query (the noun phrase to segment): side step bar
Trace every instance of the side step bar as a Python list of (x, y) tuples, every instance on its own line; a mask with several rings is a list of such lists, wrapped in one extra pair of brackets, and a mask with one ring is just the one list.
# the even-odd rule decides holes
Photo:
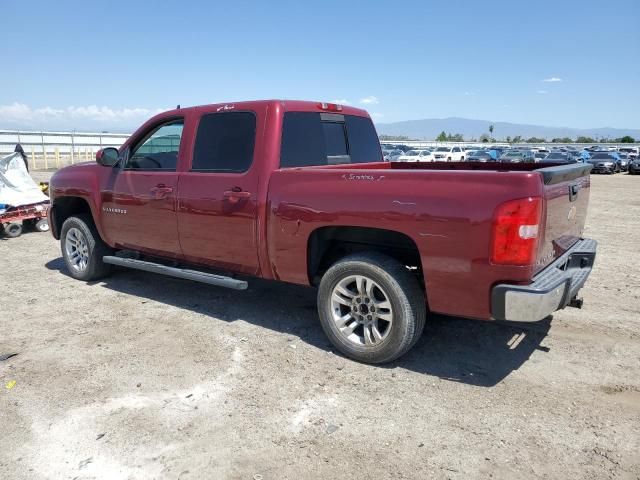
[(194, 281), (224, 287), (239, 290), (245, 290), (248, 286), (247, 282), (224, 276), (207, 273), (193, 270), (171, 267), (160, 264), (134, 259), (125, 258), (114, 256), (103, 256), (104, 263), (170, 276)]

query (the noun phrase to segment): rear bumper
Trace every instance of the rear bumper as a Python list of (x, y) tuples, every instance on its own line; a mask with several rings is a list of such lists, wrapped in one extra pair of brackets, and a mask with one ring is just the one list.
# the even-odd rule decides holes
[(525, 322), (535, 322), (545, 318), (557, 310), (565, 308), (576, 296), (586, 281), (592, 269), (596, 255), (597, 241), (589, 239), (581, 239), (568, 251), (541, 272), (535, 276), (532, 283), (528, 285), (521, 285), (499, 284), (492, 288), (492, 315), (494, 319)]

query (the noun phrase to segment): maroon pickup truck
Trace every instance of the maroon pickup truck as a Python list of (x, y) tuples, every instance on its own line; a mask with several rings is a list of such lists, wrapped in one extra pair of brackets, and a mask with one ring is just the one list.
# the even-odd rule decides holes
[(324, 103), (269, 100), (203, 106), (166, 111), (145, 123), (120, 149), (106, 148), (97, 153), (96, 162), (64, 168), (51, 178), (50, 227), (55, 238), (61, 240), (62, 254), (71, 276), (87, 282), (107, 275), (114, 264), (237, 289), (247, 288), (247, 275), (318, 287), (318, 314), (324, 330), (337, 349), (355, 360), (374, 363), (390, 362), (407, 352), (421, 336), (428, 311), (485, 320), (538, 321), (566, 306), (582, 306), (578, 294), (593, 266), (597, 242), (582, 237), (590, 190), (590, 164), (556, 165), (454, 162), (384, 163), (376, 131), (366, 111), (350, 107)]

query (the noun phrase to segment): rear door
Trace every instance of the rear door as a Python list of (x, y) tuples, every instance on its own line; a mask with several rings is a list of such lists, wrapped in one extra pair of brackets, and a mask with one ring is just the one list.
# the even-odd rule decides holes
[(176, 212), (177, 166), (184, 122), (182, 118), (163, 121), (147, 130), (125, 155), (122, 168), (114, 168), (107, 186), (103, 191), (102, 215), (103, 223), (110, 239), (120, 247), (164, 255), (176, 256), (181, 253), (178, 236)]
[(590, 165), (582, 163), (571, 164), (540, 169), (544, 184), (543, 188), (546, 210), (543, 214), (545, 223), (543, 240), (540, 245), (536, 267), (537, 272), (551, 263), (565, 252), (582, 237), (584, 229), (589, 200), (590, 186)]
[(254, 275), (259, 273), (257, 241), (258, 183), (260, 168), (260, 158), (255, 158), (257, 132), (261, 130), (255, 111), (224, 111), (207, 113), (199, 119), (190, 170), (181, 174), (178, 187), (178, 223), (182, 250), (185, 260)]

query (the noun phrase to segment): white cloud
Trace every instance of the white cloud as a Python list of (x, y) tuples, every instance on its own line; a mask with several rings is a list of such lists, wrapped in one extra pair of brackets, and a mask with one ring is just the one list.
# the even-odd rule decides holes
[(537, 93), (540, 94), (546, 94), (549, 92), (545, 90), (537, 90)]
[(544, 82), (552, 82), (550, 83), (557, 82), (561, 82), (562, 80), (562, 79), (558, 77), (553, 76), (542, 80)]
[(74, 129), (79, 130), (106, 129), (131, 130), (150, 117), (164, 110), (163, 109), (131, 108), (114, 109), (109, 107), (92, 105), (86, 106), (70, 106), (63, 108), (54, 108), (49, 106), (34, 108), (25, 104), (16, 102), (8, 105), (0, 105), (0, 128), (50, 129)]
[(343, 105), (348, 105), (351, 103), (346, 99), (334, 99), (336, 100), (331, 100), (330, 103), (338, 104)]
[(474, 95), (474, 93), (469, 91), (465, 91), (463, 95), (466, 96), (470, 96)]
[(360, 101), (361, 104), (367, 104), (371, 105), (380, 103), (379, 102), (379, 99), (375, 96), (366, 96), (368, 97), (361, 98)]

